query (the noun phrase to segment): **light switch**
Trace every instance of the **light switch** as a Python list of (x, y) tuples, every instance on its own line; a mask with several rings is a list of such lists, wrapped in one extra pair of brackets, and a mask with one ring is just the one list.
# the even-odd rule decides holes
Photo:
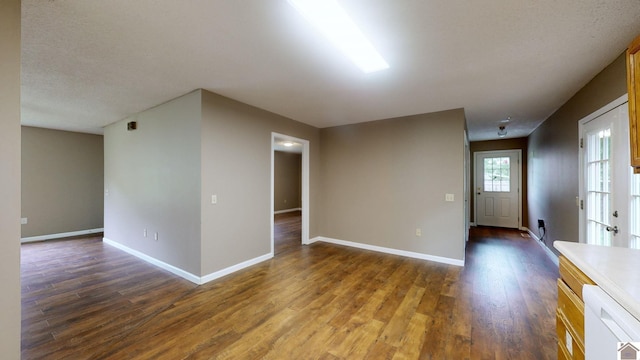
[(453, 202), (454, 200), (454, 194), (445, 194), (445, 201), (449, 202)]
[(25, 218), (21, 218), (21, 224), (23, 224), (23, 225), (28, 223), (28, 218), (24, 217)]
[(217, 195), (212, 195), (211, 198), (211, 204), (217, 204)]

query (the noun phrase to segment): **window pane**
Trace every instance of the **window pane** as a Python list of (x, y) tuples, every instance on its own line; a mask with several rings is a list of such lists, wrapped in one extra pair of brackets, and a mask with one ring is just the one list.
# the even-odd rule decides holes
[(587, 243), (599, 245), (611, 246), (611, 233), (606, 229), (610, 211), (611, 201), (611, 190), (610, 186), (611, 182), (610, 173), (611, 164), (609, 159), (611, 143), (610, 138), (611, 134), (609, 129), (608, 129), (589, 134), (587, 137), (586, 180), (586, 207), (588, 211), (586, 216), (587, 226)]
[(631, 169), (631, 176), (630, 187), (631, 191), (630, 206), (630, 240), (629, 247), (631, 248), (640, 249), (640, 174), (633, 174), (633, 171)]
[(510, 192), (510, 157), (496, 157), (492, 158), (484, 158), (484, 192)]

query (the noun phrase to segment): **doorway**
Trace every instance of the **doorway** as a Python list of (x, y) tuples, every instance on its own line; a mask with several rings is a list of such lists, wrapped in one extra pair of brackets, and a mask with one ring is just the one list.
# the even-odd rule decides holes
[(521, 150), (507, 150), (476, 152), (474, 160), (475, 167), (474, 172), (476, 187), (474, 193), (475, 199), (475, 219), (477, 225), (520, 229), (522, 213), (520, 192), (522, 175), (521, 158)]
[(307, 140), (273, 132), (272, 134), (271, 165), (271, 205), (270, 209), (271, 215), (271, 256), (275, 255), (275, 183), (275, 157), (276, 151), (280, 151), (295, 148), (297, 152), (301, 154), (300, 195), (301, 197), (299, 206), (300, 216), (300, 244), (309, 244), (309, 147), (309, 141)]
[(581, 148), (580, 153), (580, 237), (581, 241), (590, 244), (636, 248), (640, 248), (640, 218), (638, 210), (640, 206), (640, 175), (634, 174), (630, 166), (628, 111), (627, 96), (625, 95), (580, 121)]

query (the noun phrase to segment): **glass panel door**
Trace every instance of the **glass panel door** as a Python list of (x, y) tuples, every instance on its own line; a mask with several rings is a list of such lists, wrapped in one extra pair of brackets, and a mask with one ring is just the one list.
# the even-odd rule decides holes
[(640, 241), (638, 225), (640, 208), (638, 196), (633, 194), (639, 191), (630, 186), (633, 181), (637, 181), (630, 174), (631, 168), (629, 164), (628, 107), (626, 101), (584, 124), (583, 131), (584, 146), (583, 153), (583, 188), (584, 210), (583, 214), (584, 238), (585, 243), (605, 246), (640, 247)]

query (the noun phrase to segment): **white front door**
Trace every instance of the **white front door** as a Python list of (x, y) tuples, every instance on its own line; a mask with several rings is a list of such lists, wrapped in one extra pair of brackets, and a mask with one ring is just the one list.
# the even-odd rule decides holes
[(637, 247), (640, 238), (637, 229), (640, 222), (636, 209), (638, 202), (637, 189), (638, 177), (632, 174), (629, 157), (628, 106), (626, 101), (621, 104), (610, 105), (611, 109), (606, 109), (593, 118), (582, 122), (582, 176), (581, 183), (583, 207), (581, 222), (583, 227), (581, 232), (585, 243), (608, 246)]
[(476, 221), (477, 225), (513, 228), (519, 228), (520, 200), (520, 150), (506, 150), (502, 151), (477, 152), (475, 159), (475, 171)]

